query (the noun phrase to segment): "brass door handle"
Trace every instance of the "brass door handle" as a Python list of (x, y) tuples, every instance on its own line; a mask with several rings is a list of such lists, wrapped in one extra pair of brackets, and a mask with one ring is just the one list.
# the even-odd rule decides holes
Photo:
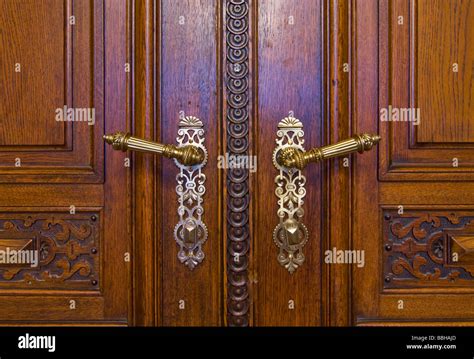
[(272, 160), (277, 172), (275, 176), (275, 194), (277, 198), (277, 215), (279, 222), (276, 226), (273, 233), (273, 239), (279, 250), (277, 260), (289, 273), (293, 273), (305, 262), (304, 247), (308, 242), (310, 234), (307, 228), (303, 223), (306, 178), (302, 170), (311, 162), (319, 162), (325, 159), (341, 156), (354, 152), (363, 152), (369, 150), (380, 141), (380, 136), (368, 134), (356, 135), (346, 140), (330, 145), (312, 149), (308, 151), (304, 151), (304, 136), (303, 123), (292, 115), (281, 120), (278, 124), (276, 135), (276, 147), (273, 152)]
[(161, 144), (156, 142), (150, 141), (132, 136), (128, 133), (116, 132), (116, 133), (103, 136), (104, 140), (113, 147), (114, 150), (119, 150), (123, 151), (132, 150), (136, 151), (160, 154), (168, 158), (173, 158), (185, 166), (193, 166), (202, 163), (205, 159), (205, 153), (199, 148), (193, 145), (185, 145), (180, 147), (170, 144)]
[(208, 237), (208, 231), (204, 221), (204, 201), (206, 176), (204, 170), (209, 155), (205, 146), (205, 133), (202, 121), (195, 116), (186, 116), (179, 121), (178, 126), (177, 145), (167, 145), (142, 139), (120, 132), (104, 136), (104, 140), (116, 150), (126, 151), (131, 150), (160, 154), (169, 158), (173, 158), (178, 171), (175, 177), (176, 181), (176, 191), (178, 204), (177, 211), (179, 219), (174, 228), (174, 239), (179, 247), (177, 257), (182, 263), (192, 270), (204, 260), (205, 256), (203, 246)]
[(277, 156), (277, 160), (280, 165), (290, 168), (296, 168), (302, 171), (310, 162), (319, 162), (326, 159), (342, 156), (355, 152), (362, 153), (371, 149), (381, 140), (381, 136), (370, 134), (362, 134), (360, 135), (355, 135), (348, 139), (329, 145), (310, 149), (306, 152), (294, 147), (287, 147), (281, 150)]

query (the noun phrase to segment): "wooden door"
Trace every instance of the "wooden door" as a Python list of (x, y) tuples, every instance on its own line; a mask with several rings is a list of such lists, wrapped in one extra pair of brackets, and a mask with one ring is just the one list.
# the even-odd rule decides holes
[[(473, 48), (467, 43), (472, 31), (473, 5), (471, 1), (297, 1), (262, 1), (247, 2), (249, 14), (248, 43), (249, 88), (244, 93), (252, 100), (248, 103), (250, 152), (258, 156), (258, 169), (248, 180), (251, 203), (244, 215), (249, 217), (250, 240), (245, 231), (239, 238), (227, 237), (227, 259), (228, 279), (237, 274), (238, 284), (228, 282), (227, 324), (278, 325), (385, 325), (407, 323), (447, 324), (471, 324), (470, 312), (472, 217), (471, 209), (472, 127), (472, 64)], [(309, 231), (308, 241), (303, 248), (304, 262), (291, 274), (277, 260), (278, 252), (272, 233), (278, 225), (275, 174), (271, 158), (278, 136), (278, 123), (285, 117), (298, 118), (304, 128), (305, 149), (336, 142), (360, 133), (379, 134), (382, 140), (378, 149), (361, 155), (352, 155), (307, 167), (302, 221)], [(234, 267), (235, 244), (245, 249), (250, 263)], [(339, 252), (361, 262), (331, 263), (331, 254)], [(245, 30), (229, 25), (225, 38)], [(233, 205), (226, 202), (229, 216), (234, 214)], [(226, 95), (234, 95), (235, 89), (229, 85)], [(395, 109), (400, 117), (385, 115)], [(227, 117), (227, 125), (233, 125), (232, 117)], [(233, 61), (228, 55), (224, 63)]]
[[(11, 248), (39, 251), (39, 266), (0, 265), (0, 324), (46, 324), (51, 323), (168, 326), (315, 326), (429, 324), (470, 324), (472, 308), (473, 191), (472, 50), (468, 42), (473, 30), (474, 2), (465, 0), (363, 0), (102, 0), (0, 0), (0, 250)], [(347, 155), (307, 166), (301, 171), (282, 172), (274, 156), (282, 145), (306, 150), (347, 139), (362, 132), (381, 136), (380, 145), (361, 155)], [(151, 153), (118, 152), (103, 143), (102, 136), (118, 131), (130, 132), (133, 136), (169, 145), (203, 145), (206, 162), (193, 167)], [(57, 108), (94, 109), (95, 123), (56, 120)], [(395, 109), (408, 121), (397, 121), (385, 115)]]
[[(269, 0), (185, 1), (137, 1), (135, 9), (135, 135), (166, 143), (175, 143), (181, 116), (197, 116), (203, 123), (208, 160), (204, 168), (206, 192), (203, 196), (203, 217), (208, 230), (208, 237), (202, 248), (204, 259), (192, 269), (180, 262), (174, 229), (178, 219), (177, 169), (174, 163), (166, 159), (137, 156), (135, 163), (135, 240), (141, 257), (135, 275), (140, 277), (141, 298), (146, 298), (140, 309), (145, 325), (227, 325), (232, 326), (313, 325), (345, 324), (348, 320), (347, 294), (343, 276), (348, 270), (323, 266), (323, 252), (334, 243), (343, 240), (348, 218), (335, 215), (347, 211), (348, 183), (338, 179), (349, 171), (325, 164), (310, 166), (303, 172), (306, 177), (303, 222), (308, 231), (308, 241), (300, 253), (304, 258), (292, 274), (278, 259), (280, 250), (274, 242), (273, 234), (279, 222), (275, 178), (279, 174), (272, 161), (281, 119), (288, 117), (296, 119), (304, 126), (305, 148), (314, 147), (350, 136), (344, 115), (348, 113), (343, 65), (348, 52), (341, 35), (346, 26), (349, 6), (346, 2)], [(221, 166), (222, 157), (256, 159), (257, 168), (237, 168), (224, 161), (225, 166)], [(340, 196), (336, 206), (329, 201)]]
[[(473, 31), (474, 5), (472, 1), (262, 1), (250, 2), (250, 59), (252, 86), (250, 90), (251, 149), (258, 157), (258, 170), (250, 179), (251, 204), (249, 213), (251, 234), (248, 273), (251, 305), (247, 315), (253, 325), (389, 325), (412, 324), (443, 325), (472, 325), (472, 253), (473, 226), (472, 199), (473, 135), (473, 47), (468, 44)], [(357, 134), (369, 133), (381, 136), (379, 147), (361, 155), (351, 155), (307, 166), (302, 172), (307, 181), (282, 183), (272, 162), (271, 153), (291, 122), (295, 127), (295, 118), (299, 119), (296, 137), (290, 137), (292, 147), (300, 144), (306, 149), (339, 141)], [(304, 201), (301, 222), (307, 226), (308, 240), (301, 252), (278, 251), (272, 231), (278, 231), (277, 200), (283, 193), (286, 209), (292, 195)], [(292, 274), (287, 268), (292, 261), (298, 265)], [(231, 321), (238, 316), (229, 311)]]
[[(221, 92), (222, 80), (220, 76), (219, 34), (220, 24), (216, 17), (222, 9), (219, 1), (179, 1), (166, 0), (162, 1), (136, 1), (134, 85), (135, 128), (134, 133), (138, 136), (169, 144), (177, 144), (181, 121), (189, 116), (201, 121), (203, 144), (207, 152), (207, 161), (199, 179), (185, 170), (189, 178), (177, 177), (180, 171), (172, 160), (136, 153), (135, 170), (135, 232), (137, 247), (136, 270), (135, 274), (140, 287), (137, 295), (140, 301), (137, 315), (141, 317), (140, 324), (163, 326), (217, 326), (223, 324), (223, 264), (222, 215), (221, 211), (222, 175), (217, 168), (217, 158), (222, 146), (221, 115), (222, 111)], [(183, 248), (177, 244), (175, 230), (180, 222), (179, 209), (187, 206), (194, 211), (193, 216), (202, 216), (207, 235), (201, 236), (204, 242), (200, 249), (202, 257), (192, 266), (178, 257)], [(197, 198), (199, 182), (202, 190), (201, 200)], [(180, 184), (186, 193), (181, 197), (178, 193)], [(184, 200), (182, 207), (178, 206), (180, 198)]]
[[(324, 198), (322, 186), (323, 170), (317, 167), (308, 168), (305, 222), (312, 237), (305, 249), (305, 264), (293, 275), (277, 262), (278, 250), (271, 237), (278, 221), (274, 179), (277, 172), (272, 163), (279, 122), (292, 111), (306, 127), (307, 145), (322, 145), (327, 128), (323, 121), (325, 108), (325, 69), (324, 64), (327, 4), (322, 1), (257, 1), (239, 0), (217, 1), (177, 1), (165, 0), (136, 2), (134, 83), (135, 135), (166, 143), (175, 144), (181, 117), (194, 116), (203, 122), (208, 159), (203, 171), (206, 177), (203, 199), (203, 218), (208, 230), (208, 238), (201, 247), (205, 258), (191, 270), (180, 259), (174, 229), (178, 220), (177, 171), (175, 163), (166, 159), (138, 156), (135, 162), (135, 240), (141, 257), (135, 273), (140, 279), (141, 304), (140, 311), (146, 325), (227, 325), (231, 326), (268, 325), (320, 325), (325, 322), (322, 317), (324, 296), (321, 264)], [(257, 168), (237, 168), (226, 161), (230, 158), (245, 158), (257, 162)]]
[[(305, 261), (292, 273), (276, 259), (280, 254), (287, 258), (290, 254), (275, 246), (273, 234), (279, 222), (277, 214), (276, 177), (279, 172), (274, 166), (272, 155), (276, 145), (278, 125), (283, 118), (297, 119), (301, 122), (304, 132), (304, 146), (319, 146), (324, 143), (324, 133), (327, 129), (323, 121), (324, 115), (324, 20), (323, 16), (325, 9), (322, 1), (262, 1), (258, 4), (255, 57), (258, 79), (255, 83), (258, 96), (254, 113), (255, 129), (255, 147), (258, 160), (258, 170), (255, 175), (255, 225), (252, 273), (255, 277), (254, 288), (256, 299), (254, 306), (254, 325), (322, 325), (322, 268), (321, 264), (324, 202), (323, 174), (321, 166), (310, 166), (303, 172), (308, 182), (298, 188), (307, 192), (302, 197), (304, 214), (300, 221), (308, 230), (308, 243), (299, 251)], [(284, 186), (298, 184), (285, 178)], [(283, 196), (293, 192), (289, 190)], [(299, 195), (296, 188), (294, 194)], [(288, 208), (288, 203), (282, 206)]]
[[(1, 0), (0, 6), (0, 246), (2, 263), (0, 267), (0, 325), (56, 324), (125, 325), (133, 320), (129, 304), (131, 296), (130, 256), (132, 249), (130, 226), (129, 168), (124, 167), (123, 156), (111, 155), (111, 150), (104, 147), (101, 135), (117, 127), (127, 128), (126, 88), (128, 79), (123, 65), (127, 62), (127, 46), (124, 40), (127, 29), (125, 1), (45, 0)], [(20, 250), (33, 256), (22, 258), (11, 254)]]
[[(221, 58), (218, 54), (221, 24), (216, 17), (222, 7), (219, 1), (47, 0), (43, 1), (3, 0), (0, 4), (1, 87), (0, 124), (0, 226), (0, 250), (29, 250), (39, 252), (40, 260), (35, 268), (2, 263), (0, 267), (0, 324), (79, 324), (102, 325), (223, 325), (223, 254), (221, 205), (222, 176), (217, 169), (217, 159), (222, 131), (218, 123), (221, 110)], [(205, 132), (208, 157), (205, 172), (205, 200), (203, 207), (204, 222), (210, 235), (203, 249), (205, 260), (194, 272), (179, 262), (174, 230), (178, 221), (177, 170), (174, 162), (150, 154), (116, 152), (104, 143), (102, 136), (122, 130), (146, 139), (175, 144), (181, 116), (199, 117)], [(94, 121), (72, 121), (67, 109), (85, 111), (94, 110)]]
[[(365, 268), (352, 270), (352, 323), (358, 325), (472, 325), (473, 313), (472, 249), (473, 237), (473, 169), (474, 103), (473, 78), (474, 49), (468, 39), (472, 38), (474, 25), (474, 2), (470, 1), (362, 1), (355, 4), (353, 53), (358, 62), (353, 77), (353, 129), (358, 130), (362, 128), (380, 132), (383, 139), (378, 154), (372, 153), (362, 159), (358, 158), (353, 170), (352, 223), (352, 242), (354, 247), (365, 250), (367, 260)], [(415, 121), (384, 121), (382, 110), (391, 106), (396, 109), (419, 109), (419, 118)]]

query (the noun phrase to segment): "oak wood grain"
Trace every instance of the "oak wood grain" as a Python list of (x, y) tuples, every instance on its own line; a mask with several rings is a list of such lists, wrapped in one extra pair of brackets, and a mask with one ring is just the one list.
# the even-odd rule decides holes
[[(0, 196), (0, 211), (23, 233), (37, 231), (38, 223), (49, 221), (48, 230), (57, 243), (86, 239), (89, 222), (94, 224), (94, 240), (97, 245), (88, 253), (77, 254), (94, 266), (94, 290), (75, 289), (77, 277), (74, 273), (65, 273), (63, 282), (59, 281), (49, 286), (45, 283), (25, 288), (4, 281), (0, 298), (0, 323), (10, 325), (30, 323), (45, 325), (71, 323), (77, 325), (101, 325), (105, 323), (123, 325), (130, 322), (131, 267), (124, 260), (124, 254), (131, 251), (129, 169), (124, 167), (123, 157), (109, 149), (105, 156), (102, 138), (105, 128), (110, 131), (127, 127), (127, 110), (131, 108), (127, 96), (129, 84), (123, 71), (130, 33), (126, 33), (128, 0), (107, 0), (103, 2), (50, 0), (44, 2), (12, 0), (0, 2), (0, 45), (2, 89), (7, 88), (1, 95)], [(95, 107), (96, 121), (94, 126), (77, 123), (66, 125), (55, 121), (53, 106)], [(10, 63), (17, 58), (22, 62), (22, 72), (15, 77), (10, 70)], [(2, 238), (8, 238), (12, 228), (10, 223), (2, 232)], [(22, 167), (14, 168), (15, 157), (22, 158)], [(67, 21), (71, 15), (75, 15), (75, 25), (68, 25)], [(61, 224), (66, 229), (63, 234), (59, 233)], [(69, 213), (74, 205), (77, 214)], [(30, 213), (31, 220), (24, 215), (25, 211)], [(75, 300), (75, 309), (71, 307), (71, 300)], [(44, 237), (48, 233), (44, 228), (41, 233)], [(81, 218), (77, 225), (75, 214)], [(74, 261), (73, 252), (68, 259)]]
[[(382, 138), (379, 153), (371, 152), (358, 157), (354, 163), (352, 193), (352, 241), (354, 249), (365, 249), (366, 267), (352, 269), (352, 323), (358, 325), (468, 325), (473, 316), (470, 304), (473, 295), (469, 280), (458, 285), (455, 281), (422, 283), (416, 271), (402, 273), (412, 286), (404, 285), (389, 289), (390, 276), (399, 273), (386, 263), (393, 257), (386, 254), (393, 247), (386, 247), (388, 234), (382, 231), (383, 223), (394, 219), (387, 209), (407, 218), (418, 213), (429, 213), (425, 231), (435, 230), (437, 236), (452, 227), (463, 226), (458, 220), (472, 208), (472, 153), (470, 135), (464, 131), (473, 124), (468, 114), (471, 106), (472, 89), (468, 90), (472, 75), (461, 65), (466, 77), (453, 79), (451, 55), (457, 54), (470, 68), (472, 49), (461, 39), (471, 31), (464, 27), (472, 21), (471, 3), (460, 1), (383, 1), (355, 2), (353, 30), (354, 34), (353, 55), (356, 64), (353, 89), (352, 124), (355, 131), (380, 131)], [(390, 105), (397, 107), (421, 106), (421, 126), (415, 129), (407, 122), (389, 123), (379, 122), (379, 109)], [(451, 219), (438, 225), (435, 214), (444, 210)], [(452, 157), (460, 157), (460, 168), (452, 168)], [(423, 234), (413, 233), (412, 237), (419, 245)], [(449, 252), (449, 244), (444, 242), (443, 255)], [(404, 25), (398, 25), (398, 16), (404, 16)], [(384, 266), (393, 272), (384, 278)], [(404, 253), (410, 264), (412, 253)], [(449, 266), (444, 260), (438, 260), (441, 266)], [(399, 206), (403, 206), (403, 214), (399, 214)], [(375, 175), (379, 166), (379, 178)]]
[[(257, 243), (255, 271), (258, 302), (254, 302), (255, 312), (255, 324), (261, 326), (301, 325), (305, 326), (321, 324), (321, 222), (322, 198), (321, 194), (322, 174), (320, 166), (312, 166), (305, 169), (304, 174), (307, 178), (303, 223), (307, 226), (309, 233), (309, 241), (303, 249), (306, 259), (303, 265), (291, 274), (277, 262), (278, 249), (272, 239), (273, 230), (278, 223), (274, 178), (277, 172), (272, 163), (272, 154), (275, 144), (278, 122), (294, 110), (294, 116), (302, 121), (305, 127), (305, 147), (320, 146), (322, 141), (323, 92), (322, 71), (322, 25), (321, 21), (322, 1), (281, 1), (259, 1), (258, 6), (258, 95), (257, 142), (258, 170), (256, 174), (258, 185), (258, 198), (256, 204), (258, 229), (255, 234)], [(294, 300), (295, 306), (293, 310), (289, 307), (289, 300)]]
[[(160, 247), (157, 242), (157, 237), (161, 222), (157, 213), (160, 209), (159, 193), (155, 186), (161, 184), (161, 178), (157, 176), (154, 155), (139, 153), (128, 153), (133, 158), (133, 245), (133, 270), (132, 274), (134, 286), (133, 297), (133, 324), (140, 326), (148, 326), (159, 325), (161, 318), (160, 292), (161, 287), (157, 278), (161, 272), (155, 269), (161, 264)], [(133, 132), (136, 136), (152, 140), (156, 140), (155, 125), (155, 97), (154, 76), (155, 72), (154, 51), (154, 18), (155, 10), (153, 1), (139, 1), (134, 3), (134, 27), (133, 88)]]
[[(0, 118), (2, 129), (0, 133), (0, 146), (22, 145), (53, 146), (65, 145), (66, 136), (66, 123), (55, 121), (55, 110), (67, 104), (71, 94), (72, 68), (67, 55), (72, 45), (71, 40), (72, 27), (67, 25), (68, 14), (71, 10), (71, 1), (59, 2), (55, 0), (37, 1), (32, 0), (20, 1), (7, 1), (0, 2), (0, 45), (2, 57), (0, 75), (0, 85), (2, 92), (0, 99)], [(20, 72), (17, 72), (17, 64), (21, 65)]]
[[(158, 214), (162, 224), (156, 235), (162, 254), (158, 271), (162, 273), (162, 324), (166, 326), (214, 326), (222, 324), (223, 314), (221, 301), (223, 288), (222, 273), (222, 259), (223, 237), (219, 234), (222, 223), (218, 223), (219, 213), (219, 182), (217, 162), (220, 147), (218, 135), (219, 118), (218, 97), (217, 49), (218, 31), (216, 19), (219, 15), (217, 1), (181, 1), (163, 0), (161, 4), (159, 19), (159, 32), (157, 38), (159, 70), (156, 75), (159, 88), (159, 116), (155, 117), (161, 141), (165, 143), (176, 143), (177, 133), (181, 110), (187, 116), (196, 116), (203, 122), (205, 133), (205, 145), (208, 152), (208, 161), (203, 170), (206, 177), (203, 206), (204, 210), (203, 220), (210, 234), (202, 249), (205, 255), (204, 260), (192, 271), (177, 258), (179, 248), (174, 239), (174, 228), (179, 218), (177, 212), (178, 206), (176, 174), (178, 170), (174, 162), (166, 159), (159, 160), (159, 173), (161, 180), (157, 188), (160, 194), (156, 201), (161, 202), (162, 211)], [(184, 309), (179, 308), (179, 301), (184, 301)]]
[[(414, 91), (415, 100), (422, 113), (422, 119), (416, 133), (418, 142), (439, 143), (474, 143), (474, 71), (473, 67), (474, 59), (474, 48), (468, 40), (474, 38), (474, 4), (470, 1), (418, 0), (412, 9), (415, 13), (414, 29), (415, 43), (414, 50), (415, 54), (414, 64), (416, 76)], [(458, 66), (458, 72), (453, 72), (453, 66), (456, 62)]]
[[(22, 182), (27, 183), (99, 183), (103, 182), (103, 149), (101, 136), (104, 128), (103, 105), (103, 37), (102, 18), (94, 18), (94, 12), (101, 5), (82, 1), (77, 2), (53, 0), (43, 1), (1, 1), (2, 13), (0, 20), (2, 57), (1, 81), (2, 91), (0, 110), (1, 129), (0, 136), (0, 183)], [(95, 109), (95, 125), (83, 121), (73, 122), (56, 122), (56, 109), (65, 107), (76, 109)], [(21, 72), (14, 72), (16, 63), (21, 63)], [(69, 22), (70, 16), (75, 16), (75, 25)]]
[[(394, 181), (440, 181), (444, 180), (471, 181), (474, 177), (474, 163), (472, 138), (473, 134), (472, 128), (473, 78), (472, 72), (473, 50), (466, 42), (472, 27), (473, 10), (471, 2), (455, 1), (394, 1), (389, 3), (381, 2), (380, 11), (381, 18), (379, 32), (379, 75), (380, 109), (419, 109), (419, 124), (403, 121), (380, 122), (380, 135), (387, 140), (380, 145), (381, 152), (379, 174), (381, 180)], [(453, 65), (458, 62), (459, 72), (453, 72)], [(402, 25), (397, 24), (401, 15), (405, 21)], [(459, 163), (457, 167), (453, 166), (453, 161), (456, 157)]]

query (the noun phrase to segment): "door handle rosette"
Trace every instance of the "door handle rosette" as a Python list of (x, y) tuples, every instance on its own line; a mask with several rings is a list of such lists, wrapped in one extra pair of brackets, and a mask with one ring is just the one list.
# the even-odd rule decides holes
[(278, 211), (279, 223), (273, 231), (273, 240), (279, 248), (278, 262), (291, 273), (304, 263), (305, 258), (302, 249), (308, 241), (308, 230), (301, 220), (304, 214), (303, 204), (306, 193), (305, 186), (306, 178), (301, 172), (310, 162), (319, 162), (326, 159), (342, 156), (355, 152), (361, 153), (371, 149), (382, 139), (377, 135), (365, 134), (357, 135), (337, 143), (305, 151), (303, 147), (304, 141), (303, 123), (294, 117), (285, 117), (278, 125), (276, 147), (273, 153), (273, 163), (279, 173), (275, 178), (276, 187), (275, 193), (278, 198)]
[(122, 132), (104, 136), (104, 140), (116, 150), (124, 151), (129, 150), (159, 154), (173, 159), (179, 171), (176, 177), (177, 184), (176, 189), (179, 204), (178, 209), (179, 221), (174, 230), (174, 238), (179, 247), (178, 259), (192, 270), (205, 258), (202, 246), (208, 237), (208, 230), (202, 219), (204, 212), (203, 205), (203, 197), (205, 193), (205, 185), (206, 177), (202, 170), (207, 162), (208, 155), (204, 143), (205, 138), (202, 120), (192, 116), (187, 116), (180, 120), (177, 139), (177, 145), (159, 143), (138, 138)]

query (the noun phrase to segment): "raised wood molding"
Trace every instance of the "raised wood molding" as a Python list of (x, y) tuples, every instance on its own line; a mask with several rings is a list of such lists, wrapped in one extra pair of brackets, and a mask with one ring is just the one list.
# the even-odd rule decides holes
[[(156, 161), (154, 156), (141, 153), (133, 153), (134, 170), (133, 181), (133, 281), (134, 285), (133, 300), (133, 324), (139, 326), (153, 326), (161, 324), (161, 279), (161, 270), (157, 270), (161, 265), (161, 251), (157, 241), (161, 240), (158, 230), (161, 226), (160, 217), (156, 214), (161, 212), (160, 192), (156, 190), (161, 188), (161, 176), (157, 175)], [(132, 131), (136, 136), (157, 141), (156, 127), (155, 80), (156, 73), (160, 71), (159, 64), (155, 62), (155, 20), (160, 8), (155, 7), (156, 2), (152, 0), (132, 1), (133, 25), (132, 47), (133, 61), (133, 78), (132, 82), (133, 94), (132, 105), (133, 120)]]
[[(104, 309), (107, 317), (116, 319), (120, 323), (124, 322), (130, 325), (134, 325), (134, 290), (135, 286), (133, 274), (134, 253), (133, 248), (133, 215), (132, 168), (124, 166), (124, 158), (128, 155), (113, 150), (111, 146), (107, 146), (105, 152), (106, 179), (102, 191), (97, 194), (104, 206), (104, 243), (108, 246), (103, 255), (104, 263), (112, 266), (110, 271), (104, 271), (104, 290), (110, 293), (114, 300), (108, 302)], [(132, 0), (104, 0), (105, 16), (105, 37), (106, 53), (104, 65), (107, 69), (105, 75), (105, 133), (112, 133), (119, 130), (131, 131), (133, 110), (131, 85), (132, 81), (131, 73), (124, 72), (124, 63), (132, 63), (131, 49), (132, 39), (132, 17), (133, 11)], [(124, 253), (131, 253), (131, 262), (124, 262)]]
[[(353, 61), (351, 86), (352, 112), (351, 124), (353, 133), (378, 133), (378, 69), (374, 64), (378, 56), (378, 45), (376, 40), (378, 36), (378, 10), (379, 0), (367, 0), (361, 1), (353, 0), (352, 5), (353, 16), (352, 31), (352, 57)], [(351, 227), (352, 249), (365, 250), (365, 258), (376, 258), (380, 255), (379, 249), (372, 244), (380, 241), (380, 233), (374, 223), (368, 223), (367, 219), (372, 218), (372, 214), (377, 213), (379, 200), (377, 172), (377, 151), (375, 150), (353, 158), (351, 188)], [(352, 325), (356, 322), (358, 316), (377, 317), (378, 289), (379, 282), (374, 273), (380, 273), (380, 260), (366, 261), (364, 268), (351, 270), (351, 280), (352, 284), (351, 297)]]
[[(30, 40), (39, 33), (42, 27), (51, 26), (43, 16), (30, 21), (36, 22), (22, 28), (25, 33), (14, 34), (16, 50), (5, 48), (5, 53), (10, 54), (20, 51), (25, 57), (9, 58), (4, 64), (4, 73), (19, 77), (20, 81), (8, 77), (0, 79), (7, 84), (7, 99), (16, 103), (5, 102), (0, 105), (0, 116), (5, 118), (4, 133), (0, 138), (0, 183), (104, 183), (104, 147), (101, 138), (104, 132), (104, 101), (103, 97), (104, 77), (104, 10), (102, 2), (89, 2), (57, 1), (57, 9), (49, 9), (44, 5), (36, 10), (62, 13), (60, 26), (64, 27), (62, 41), (48, 41), (43, 49), (44, 55), (29, 54), (41, 44), (31, 45)], [(91, 126), (84, 122), (62, 123), (55, 122), (55, 109), (64, 107), (95, 108), (95, 125)], [(5, 28), (14, 27), (14, 23), (21, 23), (25, 20), (20, 16), (31, 16), (27, 7), (40, 6), (36, 3), (24, 1), (21, 7), (2, 19), (2, 23)], [(52, 76), (48, 72), (54, 73), (55, 69), (47, 69), (50, 60), (52, 67), (58, 67), (52, 54), (62, 54), (63, 63), (58, 77)], [(73, 32), (68, 24), (69, 14), (73, 14), (78, 19)], [(12, 70), (16, 61), (22, 61), (22, 73), (16, 73)], [(14, 166), (18, 157), (21, 161), (21, 167)], [(42, 72), (48, 73), (45, 77), (33, 75)], [(34, 133), (27, 134), (23, 128), (27, 128)], [(56, 95), (57, 88), (61, 89), (61, 96)], [(25, 96), (31, 96), (30, 100), (25, 100)], [(8, 109), (13, 105), (14, 111)], [(28, 33), (29, 29), (35, 33)]]
[[(467, 37), (472, 29), (468, 22), (471, 17), (468, 11), (473, 11), (469, 3), (458, 1), (385, 1), (379, 1), (379, 35), (378, 39), (379, 55), (379, 108), (386, 108), (390, 105), (399, 108), (420, 108), (420, 125), (404, 122), (379, 122), (380, 134), (384, 140), (380, 145), (379, 176), (381, 181), (468, 181), (474, 179), (473, 130), (470, 125), (474, 106), (474, 101), (471, 94), (474, 77), (470, 64), (474, 56), (472, 50), (456, 37), (447, 36), (450, 32), (462, 34)], [(459, 73), (453, 73), (451, 69), (454, 62), (459, 62)], [(397, 25), (397, 16), (404, 16), (404, 26)], [(448, 17), (443, 14), (459, 12), (466, 14)], [(453, 167), (453, 158), (458, 158), (459, 167)], [(458, 98), (463, 102), (450, 100)]]
[[(1, 79), (3, 94), (0, 104), (0, 117), (2, 121), (2, 131), (0, 135), (0, 152), (51, 151), (72, 151), (72, 123), (54, 121), (55, 109), (65, 105), (72, 107), (73, 89), (79, 81), (73, 77), (74, 53), (81, 49), (73, 48), (73, 26), (66, 26), (72, 13), (76, 15), (72, 0), (39, 3), (31, 0), (26, 0), (19, 6), (6, 6), (2, 4), (2, 15), (0, 20), (8, 35), (9, 41), (2, 43), (2, 62), (5, 67)], [(28, 16), (30, 25), (16, 32), (12, 27), (13, 23), (24, 22)], [(12, 65), (19, 63), (22, 67), (21, 73), (14, 73)], [(38, 32), (42, 33), (42, 37), (35, 38), (34, 47), (31, 43), (32, 36)], [(39, 70), (43, 72), (41, 77), (30, 76)], [(32, 122), (37, 130), (32, 133), (29, 127)], [(44, 63), (48, 63), (48, 72), (43, 69)], [(20, 81), (11, 81), (20, 76)], [(26, 88), (27, 95), (21, 93)], [(36, 46), (42, 50), (36, 52)]]
[[(325, 46), (327, 75), (325, 84), (328, 107), (326, 111), (326, 143), (334, 143), (348, 138), (352, 135), (351, 128), (351, 122), (352, 118), (351, 105), (353, 101), (351, 85), (352, 71), (354, 63), (352, 58), (353, 12), (355, 8), (353, 1), (337, 0), (330, 0), (325, 3), (326, 23), (326, 41)], [(324, 235), (322, 253), (335, 247), (339, 249), (350, 249), (352, 245), (350, 233), (351, 225), (351, 184), (352, 172), (347, 168), (343, 167), (342, 158), (326, 162), (324, 174), (325, 178), (324, 187), (325, 204), (324, 209)], [(323, 265), (323, 324), (329, 326), (345, 326), (350, 324), (351, 280), (350, 268), (346, 266)], [(342, 71), (346, 62), (352, 70), (348, 72)]]

